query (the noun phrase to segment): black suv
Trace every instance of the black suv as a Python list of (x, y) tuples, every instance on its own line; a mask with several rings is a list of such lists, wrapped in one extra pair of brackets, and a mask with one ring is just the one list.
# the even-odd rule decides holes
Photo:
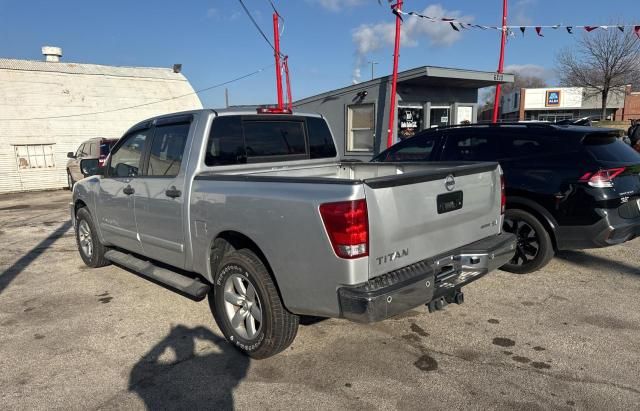
[(558, 250), (594, 248), (618, 244), (632, 239), (640, 234), (640, 154), (619, 139), (617, 130), (577, 126), (563, 126), (544, 123), (483, 124), (428, 130), (420, 133), (391, 147), (374, 158), (373, 162), (442, 161), (499, 161), (504, 171), (507, 200), (507, 209), (503, 226), (505, 231), (515, 233), (518, 237), (517, 251), (512, 261), (502, 268), (507, 271), (518, 273), (528, 273), (544, 267)]

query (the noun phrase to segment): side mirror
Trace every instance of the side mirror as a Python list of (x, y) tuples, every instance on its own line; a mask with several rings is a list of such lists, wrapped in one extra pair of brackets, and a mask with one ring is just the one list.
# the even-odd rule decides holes
[(99, 166), (99, 159), (84, 159), (80, 161), (80, 169), (85, 178), (86, 177), (96, 175), (103, 175), (104, 169)]
[(76, 158), (75, 153), (73, 152), (68, 152), (67, 154), (67, 158), (72, 158), (70, 159)]

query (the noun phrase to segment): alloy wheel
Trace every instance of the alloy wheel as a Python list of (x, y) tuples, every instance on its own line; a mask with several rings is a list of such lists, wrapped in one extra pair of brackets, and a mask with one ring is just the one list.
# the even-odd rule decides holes
[(539, 239), (533, 227), (524, 220), (507, 218), (504, 222), (504, 229), (505, 231), (516, 235), (517, 239), (516, 251), (514, 256), (510, 263), (517, 265), (524, 265), (534, 260), (538, 256), (540, 249), (540, 244)]
[(254, 287), (245, 275), (239, 274), (233, 274), (227, 278), (224, 288), (224, 305), (226, 314), (231, 326), (238, 335), (244, 339), (250, 341), (257, 337), (262, 327), (262, 305)]
[(81, 249), (84, 255), (89, 259), (91, 259), (93, 252), (93, 242), (90, 228), (86, 220), (80, 220), (78, 228), (78, 236)]

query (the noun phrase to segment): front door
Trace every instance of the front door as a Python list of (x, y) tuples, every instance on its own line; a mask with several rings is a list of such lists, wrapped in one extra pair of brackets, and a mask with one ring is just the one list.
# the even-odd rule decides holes
[(186, 167), (185, 149), (189, 133), (191, 116), (183, 116), (170, 123), (155, 126), (151, 146), (146, 163), (144, 176), (139, 179), (140, 189), (135, 192), (135, 214), (144, 256), (178, 267), (183, 267), (185, 263), (185, 240), (183, 218), (185, 202), (188, 206), (188, 199), (185, 194), (185, 171), (183, 165), (183, 159)]
[(121, 143), (117, 145), (111, 155), (105, 171), (105, 176), (101, 181), (98, 199), (100, 205), (98, 219), (101, 231), (105, 241), (109, 244), (117, 246), (136, 253), (141, 253), (142, 249), (137, 230), (134, 212), (134, 194), (139, 188), (138, 180), (144, 152), (151, 136), (149, 128), (132, 132), (122, 138)]

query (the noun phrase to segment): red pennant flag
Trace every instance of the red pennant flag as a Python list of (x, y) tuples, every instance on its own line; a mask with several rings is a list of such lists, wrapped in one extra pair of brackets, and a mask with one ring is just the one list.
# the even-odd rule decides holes
[(587, 32), (590, 32), (595, 30), (599, 28), (598, 26), (586, 26), (584, 27)]
[(635, 26), (634, 29), (635, 34), (640, 38), (640, 26)]
[(537, 36), (545, 37), (541, 34), (542, 28), (543, 27), (535, 27), (536, 33), (539, 35)]

